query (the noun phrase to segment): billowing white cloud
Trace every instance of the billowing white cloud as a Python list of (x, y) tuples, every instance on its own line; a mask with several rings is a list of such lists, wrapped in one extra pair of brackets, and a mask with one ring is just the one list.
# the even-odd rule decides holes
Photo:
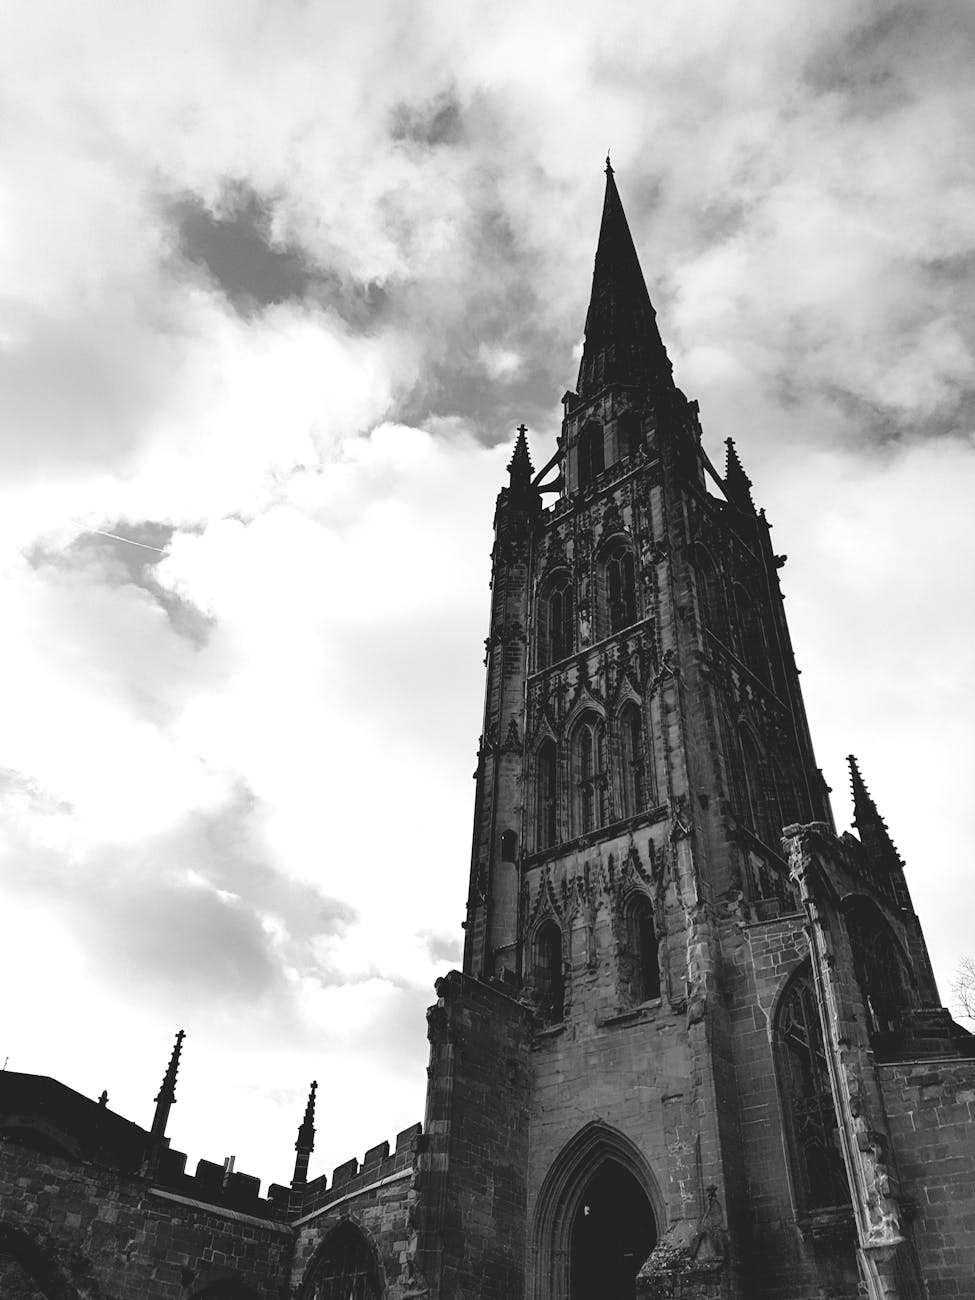
[(37, 974), (7, 1024), (12, 1067), (53, 1073), (145, 1122), (178, 1023), (190, 1031), (172, 1130), (175, 1145), (285, 1180), (308, 1079), (343, 1127), (319, 1123), (318, 1167), (324, 1170), (421, 1116), (424, 1008), (435, 973), (456, 962), (465, 897), (493, 502), (514, 425), (528, 421), (537, 465), (549, 457), (584, 318), (608, 145), (680, 385), (700, 401), (711, 453), (732, 433), (790, 561), (783, 579), (817, 747), (845, 825), (843, 754), (854, 748), (906, 860), (943, 983), (969, 939), (959, 928), (972, 705), (963, 681), (974, 616), (964, 595), (974, 559), (967, 521), (972, 465), (972, 45), (970, 6), (849, 2), (802, 14), (779, 4), (521, 4), (272, 4), (257, 0), (148, 7), (23, 1), (4, 12), (0, 222), (0, 538), (3, 897), (14, 922), (2, 961)]

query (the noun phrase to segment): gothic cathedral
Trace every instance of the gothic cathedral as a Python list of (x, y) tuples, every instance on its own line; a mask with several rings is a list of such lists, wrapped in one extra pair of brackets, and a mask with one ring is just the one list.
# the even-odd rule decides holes
[(609, 164), (577, 390), (567, 392), (557, 452), (537, 474), (521, 428), (496, 509), (485, 716), (479, 754), (463, 969), (441, 978), (428, 1018), (430, 1057), (425, 1120), (310, 1181), (317, 1085), (298, 1128), (293, 1180), (260, 1193), (259, 1179), (202, 1159), (191, 1176), (165, 1136), (184, 1036), (179, 1034), (148, 1131), (51, 1079), (0, 1071), (0, 1293), (28, 1300), (871, 1300), (964, 1300), (975, 1292), (975, 1040), (942, 1009), (902, 860), (851, 756), (856, 835), (837, 836), (809, 734), (768, 524), (731, 440), (722, 474), (704, 452), (697, 407), (676, 386)]
[[(465, 1250), (437, 1266), (457, 1281), (445, 1294), (572, 1300), (943, 1295), (921, 1241), (930, 1207), (914, 1173), (928, 1157), (913, 1121), (912, 1083), (929, 1070), (971, 1092), (973, 1041), (942, 1009), (901, 860), (851, 758), (858, 838), (836, 839), (826, 786), (813, 754), (768, 525), (730, 438), (722, 475), (703, 451), (697, 406), (676, 385), (609, 163), (579, 381), (566, 395), (557, 455), (535, 475), (521, 428), (496, 510), (484, 733), (480, 745), (463, 976), (447, 977), (431, 1021), (434, 1073), (426, 1127), (432, 1144), (445, 1125), (445, 1212), (456, 1211)], [(506, 1280), (489, 1289), (476, 1275), (488, 1265)]]

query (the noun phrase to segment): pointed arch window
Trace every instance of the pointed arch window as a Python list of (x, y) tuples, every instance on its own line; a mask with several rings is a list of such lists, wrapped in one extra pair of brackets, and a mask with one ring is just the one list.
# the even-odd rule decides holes
[(622, 793), (623, 815), (629, 817), (644, 811), (648, 805), (649, 789), (643, 722), (640, 709), (634, 701), (625, 705), (619, 716), (622, 768), (620, 786)]
[(620, 956), (621, 983), (626, 1000), (633, 1006), (660, 996), (660, 982), (658, 958), (658, 942), (655, 930), (653, 912), (650, 900), (643, 894), (637, 893), (632, 895), (625, 905), (623, 913), (623, 941)]
[(906, 963), (886, 922), (874, 905), (865, 899), (854, 899), (847, 905), (845, 919), (853, 956), (854, 970), (863, 995), (871, 1036), (894, 1033), (899, 1027), (901, 1011), (916, 1002)]
[(338, 1226), (326, 1239), (314, 1267), (312, 1285), (304, 1294), (307, 1300), (381, 1300), (382, 1288), (374, 1252), (360, 1229), (347, 1220)]
[(724, 596), (717, 568), (710, 554), (703, 547), (697, 546), (694, 555), (694, 569), (696, 583), (699, 623), (719, 640), (727, 644), (727, 614)]
[(625, 542), (619, 542), (607, 553), (604, 563), (608, 630), (610, 634), (633, 624), (637, 619), (635, 571), (633, 552)]
[(565, 988), (561, 929), (554, 920), (546, 920), (538, 927), (533, 944), (533, 984), (536, 998), (544, 1018), (551, 1023), (559, 1023), (564, 1019), (565, 999)]
[(541, 602), (540, 637), (542, 666), (557, 662), (572, 653), (574, 649), (574, 622), (572, 584), (568, 572), (560, 571), (552, 576), (546, 585)]
[(584, 490), (592, 486), (599, 474), (603, 472), (605, 466), (604, 433), (602, 426), (594, 421), (586, 424), (580, 434), (578, 444), (578, 476), (580, 489)]
[(760, 617), (755, 601), (750, 594), (740, 583), (735, 583), (733, 589), (734, 605), (737, 618), (736, 638), (738, 653), (743, 662), (758, 676), (765, 680), (769, 678), (769, 659)]
[(627, 411), (620, 416), (618, 424), (618, 434), (619, 454), (621, 458), (629, 458), (636, 454), (641, 442), (641, 431), (639, 418), (635, 412)]
[(774, 1030), (777, 1065), (798, 1210), (810, 1210), (849, 1204), (850, 1196), (841, 1150), (836, 1113), (830, 1081), (826, 1052), (811, 971), (807, 962), (793, 978), (778, 1004)]
[(555, 741), (549, 738), (544, 740), (538, 748), (536, 756), (536, 843), (538, 850), (553, 847), (557, 842), (557, 751)]
[(573, 763), (576, 786), (574, 828), (575, 834), (585, 834), (605, 824), (607, 820), (608, 788), (604, 721), (597, 714), (586, 714), (576, 729), (573, 742)]
[(741, 746), (743, 765), (745, 806), (741, 811), (756, 836), (765, 843), (769, 843), (769, 831), (763, 779), (763, 764), (761, 755), (756, 742), (747, 729), (743, 729), (741, 735)]

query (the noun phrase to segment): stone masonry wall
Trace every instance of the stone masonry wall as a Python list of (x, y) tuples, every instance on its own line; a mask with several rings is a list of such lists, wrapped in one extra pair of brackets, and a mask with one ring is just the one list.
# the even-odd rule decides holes
[(0, 1144), (0, 1257), (18, 1261), (17, 1267), (42, 1283), (46, 1292), (80, 1300), (181, 1300), (200, 1291), (208, 1282), (230, 1277), (260, 1300), (278, 1300), (287, 1281), (292, 1242), (292, 1231), (282, 1223), (233, 1210), (196, 1204), (175, 1194), (152, 1188), (145, 1180), (43, 1154), (9, 1141)]
[(772, 1022), (778, 997), (791, 974), (809, 954), (801, 915), (793, 914), (762, 922), (727, 927), (724, 950), (731, 955), (729, 970), (739, 1117), (747, 1190), (746, 1238), (742, 1246), (746, 1293), (753, 1300), (795, 1300), (796, 1296), (814, 1295), (827, 1283), (831, 1294), (838, 1297), (857, 1296), (857, 1280), (852, 1223), (809, 1223), (804, 1235), (797, 1223), (787, 1162), (786, 1139), (772, 1044)]
[(413, 1294), (413, 1235), (412, 1214), (416, 1199), (414, 1163), (422, 1138), (422, 1126), (418, 1123), (398, 1133), (393, 1152), (388, 1141), (368, 1149), (361, 1162), (354, 1158), (335, 1168), (330, 1186), (324, 1176), (309, 1183), (302, 1192), (300, 1217), (295, 1221), (296, 1241), (291, 1280), (295, 1295), (300, 1295), (303, 1284), (313, 1278), (318, 1253), (332, 1231), (347, 1219), (361, 1230), (376, 1251), (386, 1300), (397, 1300), (405, 1294)]
[(975, 1296), (975, 1075), (975, 1061), (942, 1059), (879, 1065), (878, 1070), (902, 1193), (914, 1213), (913, 1236), (930, 1300), (953, 1300)]
[(527, 1060), (530, 1012), (502, 991), (454, 971), (437, 983), (438, 1002), (429, 1012), (431, 1052), (425, 1134), (418, 1161), (417, 1270), (435, 1300), (521, 1300), (524, 1284), (526, 1173), (528, 1158), (528, 1097), (530, 1082)]

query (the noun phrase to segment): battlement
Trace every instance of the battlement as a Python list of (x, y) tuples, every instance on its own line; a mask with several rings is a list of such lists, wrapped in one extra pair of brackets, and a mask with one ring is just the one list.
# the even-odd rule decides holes
[(265, 1198), (261, 1197), (261, 1180), (257, 1177), (237, 1170), (229, 1170), (222, 1164), (200, 1159), (192, 1176), (185, 1172), (186, 1155), (178, 1151), (166, 1149), (160, 1153), (154, 1173), (153, 1182), (167, 1191), (192, 1200), (265, 1219), (272, 1218), (285, 1219), (289, 1212), (288, 1190), (271, 1184)]
[[(368, 1149), (361, 1161), (354, 1157), (340, 1164), (333, 1171), (330, 1185), (325, 1174), (292, 1193), (292, 1211), (303, 1217), (363, 1191), (395, 1175), (411, 1168), (422, 1143), (422, 1124), (418, 1122), (397, 1134), (394, 1150), (387, 1140)], [(268, 1194), (272, 1199), (289, 1189), (271, 1187)]]

